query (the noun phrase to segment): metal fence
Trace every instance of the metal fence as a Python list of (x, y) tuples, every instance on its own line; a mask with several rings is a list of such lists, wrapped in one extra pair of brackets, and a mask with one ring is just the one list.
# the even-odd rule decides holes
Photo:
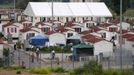
[[(122, 50), (122, 60), (121, 62), (120, 51), (118, 50), (114, 51), (116, 52), (112, 52), (104, 53), (105, 54), (100, 53), (100, 55), (96, 56), (86, 56), (86, 57), (84, 56), (79, 58), (79, 61), (75, 61), (69, 60), (65, 58), (65, 59), (58, 61), (60, 60), (52, 60), (52, 64), (51, 62), (50, 64), (51, 60), (47, 60), (47, 61), (43, 59), (42, 60), (40, 64), (38, 61), (35, 61), (33, 64), (30, 59), (31, 59), (29, 54), (24, 51), (20, 51), (21, 58), (20, 59), (25, 61), (25, 65), (28, 67), (42, 66), (53, 67), (51, 68), (58, 67), (62, 67), (67, 69), (72, 68), (76, 68), (81, 67), (86, 63), (90, 61), (94, 60), (98, 62), (98, 64), (102, 65), (103, 68), (120, 68), (121, 64), (122, 61), (122, 68), (127, 69), (134, 68), (134, 58), (133, 51)], [(13, 64), (19, 64), (18, 61), (19, 63), (19, 59), (18, 57), (19, 51), (17, 51), (12, 54), (10, 54), (10, 65)]]

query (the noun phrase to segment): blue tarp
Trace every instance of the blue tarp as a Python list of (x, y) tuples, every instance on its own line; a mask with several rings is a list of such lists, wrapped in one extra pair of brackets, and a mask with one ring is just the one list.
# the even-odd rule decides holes
[(31, 37), (29, 42), (31, 42), (29, 43), (35, 46), (44, 46), (47, 41), (48, 43), (49, 39), (48, 38), (42, 35), (38, 35), (34, 37)]

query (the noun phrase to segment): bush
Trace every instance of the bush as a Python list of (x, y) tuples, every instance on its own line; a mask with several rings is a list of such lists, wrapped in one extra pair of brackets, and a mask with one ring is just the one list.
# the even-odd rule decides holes
[(53, 69), (53, 72), (62, 73), (66, 71), (61, 67), (58, 67), (58, 68)]
[(44, 47), (40, 49), (41, 52), (50, 53), (51, 53), (52, 50), (55, 50), (56, 53), (62, 53), (62, 51), (65, 53), (71, 53), (71, 50), (68, 48), (61, 49), (60, 47), (56, 46), (52, 46), (48, 47)]
[(11, 64), (10, 69), (15, 70), (16, 70), (23, 69), (17, 65), (12, 65)]
[(7, 57), (9, 56), (9, 49), (5, 49), (4, 47), (3, 54), (6, 58)]
[(18, 70), (17, 69), (16, 74), (21, 74), (21, 72), (22, 71)]
[(4, 59), (0, 58), (0, 67), (3, 67), (3, 60)]
[(74, 70), (74, 75), (102, 75), (103, 73), (102, 67), (99, 65), (98, 65), (96, 61), (90, 61), (89, 63), (85, 64), (84, 65), (82, 68), (78, 68)]
[(42, 74), (47, 74), (51, 73), (51, 69), (50, 68), (40, 67), (41, 68), (37, 67), (35, 68), (31, 68), (30, 71), (31, 73)]

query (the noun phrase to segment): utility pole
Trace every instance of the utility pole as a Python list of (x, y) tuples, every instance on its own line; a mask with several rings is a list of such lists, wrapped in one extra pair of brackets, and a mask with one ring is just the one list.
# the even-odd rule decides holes
[(16, 20), (16, 13), (15, 15), (16, 9), (15, 10), (16, 6), (16, 0), (14, 0), (14, 6), (13, 10), (14, 16), (14, 20)]
[(120, 68), (122, 71), (122, 0), (120, 0), (120, 36), (119, 40), (120, 40), (119, 44), (121, 45), (119, 47), (120, 51)]
[[(53, 0), (51, 0), (51, 2), (52, 10), (51, 8), (52, 14), (52, 29), (53, 27), (53, 17), (54, 19), (53, 10)], [(53, 59), (51, 57), (51, 70), (52, 68), (52, 61)]]

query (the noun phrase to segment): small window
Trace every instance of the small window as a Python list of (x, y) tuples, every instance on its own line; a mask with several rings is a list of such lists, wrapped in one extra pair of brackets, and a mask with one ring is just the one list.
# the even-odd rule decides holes
[(117, 28), (109, 28), (109, 31), (114, 32), (118, 31), (117, 30)]
[(35, 36), (35, 33), (28, 33), (26, 36), (27, 41), (29, 38), (30, 40), (30, 38)]
[(14, 33), (14, 28), (11, 28), (11, 33)]
[(74, 28), (76, 33), (77, 31), (78, 33), (81, 32), (81, 28)]
[(89, 28), (90, 27), (90, 23), (86, 23), (86, 27)]
[(66, 18), (66, 22), (70, 21), (69, 20), (67, 16)]
[(68, 32), (67, 37), (69, 37), (73, 36), (73, 33), (69, 33)]
[(58, 16), (57, 20), (59, 21), (60, 18)]
[(46, 27), (45, 29), (44, 27), (44, 32), (48, 32), (50, 28)]
[(102, 34), (102, 38), (106, 38), (106, 33), (102, 33), (101, 36)]

